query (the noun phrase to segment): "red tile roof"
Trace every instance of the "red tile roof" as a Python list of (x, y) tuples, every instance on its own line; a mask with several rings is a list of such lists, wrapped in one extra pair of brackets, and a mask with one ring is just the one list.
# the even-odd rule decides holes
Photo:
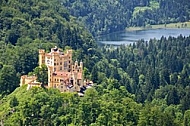
[[(61, 71), (63, 72), (58, 71), (56, 72), (54, 72), (55, 77), (56, 76), (65, 78), (65, 79), (70, 77), (71, 73), (72, 72), (65, 72)], [(77, 73), (77, 79), (81, 80), (82, 78), (82, 73), (78, 72), (80, 73)]]
[(58, 71), (60, 72), (55, 72), (56, 76), (64, 77), (68, 77), (70, 74), (70, 72), (62, 72)]
[(80, 79), (81, 81), (82, 77), (82, 73), (78, 73), (77, 78), (78, 79)]

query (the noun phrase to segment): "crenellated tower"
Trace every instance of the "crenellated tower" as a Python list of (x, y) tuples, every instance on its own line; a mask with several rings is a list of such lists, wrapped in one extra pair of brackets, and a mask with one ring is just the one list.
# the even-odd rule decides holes
[(40, 49), (39, 52), (39, 66), (41, 67), (42, 64), (45, 64), (45, 50), (44, 49)]

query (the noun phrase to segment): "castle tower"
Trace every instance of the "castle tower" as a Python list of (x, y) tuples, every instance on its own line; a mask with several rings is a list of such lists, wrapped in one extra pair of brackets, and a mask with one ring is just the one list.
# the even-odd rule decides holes
[(74, 69), (76, 70), (73, 71), (77, 71), (78, 67), (78, 61), (76, 60), (74, 65)]
[(26, 75), (22, 75), (24, 76), (21, 76), (20, 81), (20, 86), (24, 85), (25, 83), (25, 81)]
[(48, 87), (53, 87), (53, 67), (52, 66), (48, 66)]
[(68, 60), (67, 58), (68, 64), (68, 72), (72, 71), (72, 50), (67, 50), (67, 56)]
[(44, 49), (40, 49), (39, 52), (39, 66), (41, 67), (42, 64), (45, 64), (45, 50)]
[(79, 70), (81, 74), (82, 77), (81, 78), (80, 84), (83, 86), (84, 86), (84, 82), (83, 73), (83, 62), (81, 60), (80, 65), (80, 70)]
[(83, 70), (83, 62), (81, 60), (80, 65), (80, 71), (82, 74)]
[(71, 61), (72, 59), (72, 50), (67, 50), (67, 53), (70, 58)]

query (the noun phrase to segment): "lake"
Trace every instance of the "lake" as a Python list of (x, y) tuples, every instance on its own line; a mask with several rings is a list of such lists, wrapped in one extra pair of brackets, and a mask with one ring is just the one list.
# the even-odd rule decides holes
[(177, 29), (153, 29), (149, 30), (131, 31), (125, 31), (113, 33), (106, 35), (101, 36), (97, 38), (96, 37), (97, 42), (101, 45), (102, 44), (114, 45), (129, 44), (137, 41), (141, 39), (145, 39), (143, 40), (147, 41), (154, 38), (159, 39), (163, 36), (168, 37), (170, 36), (175, 37), (179, 36), (180, 34), (184, 36), (189, 36), (190, 34), (190, 29), (179, 29), (175, 28)]

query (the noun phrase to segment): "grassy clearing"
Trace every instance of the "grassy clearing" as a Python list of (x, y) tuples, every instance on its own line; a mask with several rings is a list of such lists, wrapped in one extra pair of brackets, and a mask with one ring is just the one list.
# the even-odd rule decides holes
[(167, 28), (190, 28), (190, 21), (188, 22), (184, 22), (174, 23), (166, 24), (154, 25), (150, 25), (143, 27), (131, 27), (125, 29), (128, 31), (132, 31), (143, 30), (152, 29)]
[(132, 15), (134, 16), (132, 17), (136, 17), (139, 13), (140, 12), (144, 12), (146, 10), (151, 10), (159, 8), (159, 3), (155, 1), (150, 1), (150, 6), (146, 6), (140, 7), (139, 6), (135, 7)]

